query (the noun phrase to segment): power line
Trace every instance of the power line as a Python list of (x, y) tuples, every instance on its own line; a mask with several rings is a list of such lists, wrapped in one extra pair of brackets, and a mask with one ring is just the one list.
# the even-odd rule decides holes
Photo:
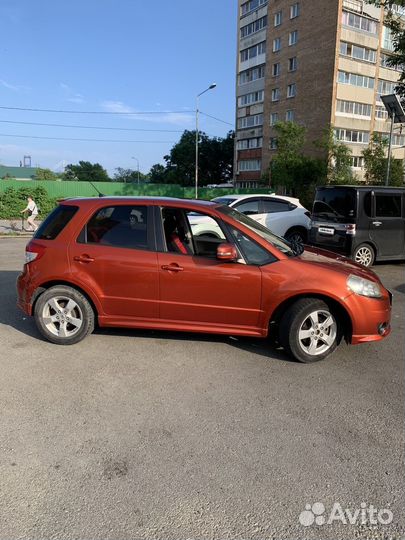
[(163, 114), (188, 114), (196, 112), (191, 110), (189, 111), (144, 111), (140, 112), (120, 111), (83, 111), (73, 110), (51, 109), (28, 108), (22, 107), (14, 107), (0, 106), (0, 109), (36, 112), (62, 113), (75, 114), (88, 114), (93, 115), (97, 114), (104, 115), (140, 115)]
[(0, 123), (37, 126), (58, 127), (69, 128), (90, 129), (109, 130), (128, 131), (154, 132), (180, 133), (184, 130), (176, 130), (154, 129), (128, 128), (111, 127), (101, 126), (93, 126), (77, 125), (50, 123), (29, 122), (25, 121), (20, 121), (0, 120)]
[(20, 138), (35, 139), (55, 140), (70, 141), (100, 142), (117, 143), (162, 143), (175, 144), (179, 141), (173, 141), (143, 140), (129, 140), (107, 139), (78, 138), (56, 137), (37, 136), (31, 135), (22, 135), (8, 134), (0, 133), (0, 137)]
[[(148, 115), (181, 114), (188, 115), (191, 113), (195, 114), (196, 110), (183, 111), (145, 111), (139, 112), (119, 111), (82, 111), (74, 110), (52, 109), (29, 108), (21, 107), (16, 107), (0, 106), (0, 109), (7, 110), (12, 110), (34, 112), (59, 113), (68, 114), (109, 115), (125, 115), (129, 116), (142, 115)], [(234, 126), (234, 124), (219, 118), (200, 111), (200, 113), (219, 122), (232, 126)]]
[(210, 118), (231, 126), (234, 127), (234, 124), (231, 123), (218, 118), (214, 116), (208, 114), (201, 111), (200, 110), (200, 114), (201, 114)]

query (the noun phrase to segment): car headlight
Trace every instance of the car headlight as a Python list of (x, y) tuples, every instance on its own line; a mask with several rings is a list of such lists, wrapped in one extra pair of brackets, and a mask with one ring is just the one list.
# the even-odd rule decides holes
[(374, 298), (378, 298), (382, 297), (382, 292), (380, 286), (376, 283), (372, 281), (365, 279), (355, 275), (350, 275), (347, 280), (347, 288), (356, 294), (368, 297)]

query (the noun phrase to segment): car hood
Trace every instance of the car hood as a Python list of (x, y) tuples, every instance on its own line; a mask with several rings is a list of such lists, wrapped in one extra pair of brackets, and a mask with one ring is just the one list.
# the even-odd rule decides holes
[(326, 250), (305, 246), (305, 251), (296, 258), (303, 262), (318, 265), (343, 274), (348, 275), (353, 274), (372, 281), (380, 283), (380, 280), (376, 274), (369, 269), (344, 256)]

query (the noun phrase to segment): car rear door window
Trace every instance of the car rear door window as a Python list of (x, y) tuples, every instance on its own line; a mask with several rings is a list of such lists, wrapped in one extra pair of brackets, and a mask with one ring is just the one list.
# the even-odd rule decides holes
[(401, 217), (401, 195), (381, 194), (376, 194), (375, 198), (376, 210), (376, 217)]
[(146, 206), (125, 205), (116, 205), (102, 208), (95, 213), (87, 224), (79, 237), (78, 241), (82, 243), (95, 244), (116, 247), (145, 250), (152, 249), (151, 233), (148, 230), (148, 210)]
[(234, 208), (238, 210), (240, 212), (246, 215), (252, 215), (259, 214), (259, 200), (254, 200), (252, 201), (243, 201), (235, 205), (234, 204)]

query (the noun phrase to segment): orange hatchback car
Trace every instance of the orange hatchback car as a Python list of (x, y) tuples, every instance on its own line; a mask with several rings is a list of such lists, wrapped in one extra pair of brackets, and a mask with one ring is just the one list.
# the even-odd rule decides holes
[[(102, 197), (64, 200), (44, 221), (26, 248), (26, 263), (17, 281), (19, 307), (28, 315), (34, 315), (39, 332), (52, 343), (65, 345), (77, 343), (93, 331), (95, 326), (141, 328), (213, 333), (264, 338), (270, 334), (295, 358), (306, 363), (320, 360), (332, 353), (342, 338), (353, 344), (379, 340), (389, 334), (392, 296), (373, 272), (341, 256), (314, 248), (290, 244), (250, 218), (225, 205), (209, 202), (164, 198)], [(193, 222), (200, 222), (203, 216), (205, 227), (193, 230)]]

